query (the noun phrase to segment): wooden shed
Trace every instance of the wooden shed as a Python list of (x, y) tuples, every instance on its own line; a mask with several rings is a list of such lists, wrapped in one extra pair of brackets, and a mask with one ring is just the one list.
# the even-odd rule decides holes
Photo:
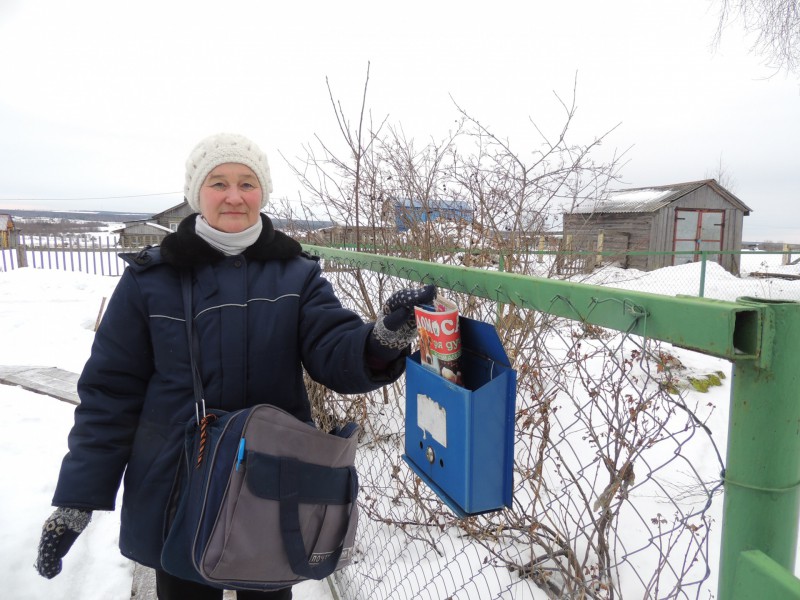
[[(565, 243), (575, 249), (603, 253), (603, 262), (617, 262), (623, 266), (643, 270), (651, 270), (700, 260), (700, 251), (737, 251), (741, 249), (743, 217), (750, 214), (751, 209), (714, 179), (660, 186), (613, 191), (593, 206), (584, 206), (563, 215), (563, 222)], [(739, 274), (739, 258), (737, 254), (707, 254), (708, 259), (716, 261), (727, 270), (735, 274)], [(686, 254), (670, 254), (628, 255), (634, 251), (669, 253), (676, 251), (692, 251)]]
[(9, 248), (10, 244), (10, 235), (15, 229), (14, 221), (11, 215), (3, 213), (4, 214), (0, 214), (0, 248)]
[(166, 235), (176, 230), (181, 220), (193, 212), (185, 200), (180, 204), (172, 207), (147, 219), (128, 222), (124, 223), (124, 228), (116, 231), (120, 236), (120, 245), (126, 248), (139, 248), (149, 245), (159, 245)]

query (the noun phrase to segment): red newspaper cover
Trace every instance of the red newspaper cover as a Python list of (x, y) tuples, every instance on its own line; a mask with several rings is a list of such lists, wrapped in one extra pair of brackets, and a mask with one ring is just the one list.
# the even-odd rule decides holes
[(460, 367), (461, 345), (458, 316), (458, 311), (454, 304), (448, 300), (438, 297), (434, 301), (434, 309), (419, 306), (415, 307), (415, 313), (420, 342), (420, 361), (422, 365), (448, 380), (458, 385), (463, 385)]

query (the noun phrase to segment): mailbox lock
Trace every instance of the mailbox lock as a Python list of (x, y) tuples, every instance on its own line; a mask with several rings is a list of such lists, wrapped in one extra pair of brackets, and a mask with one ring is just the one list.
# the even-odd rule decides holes
[(430, 464), (434, 463), (435, 459), (435, 453), (432, 447), (428, 446), (426, 450), (426, 457)]

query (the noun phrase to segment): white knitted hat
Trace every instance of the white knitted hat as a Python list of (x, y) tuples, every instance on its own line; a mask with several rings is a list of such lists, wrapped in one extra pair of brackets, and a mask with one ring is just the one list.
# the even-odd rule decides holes
[(209, 173), (220, 164), (229, 163), (243, 164), (251, 169), (257, 177), (260, 183), (262, 191), (261, 209), (265, 206), (273, 189), (268, 161), (266, 156), (255, 143), (241, 135), (229, 133), (218, 133), (202, 140), (191, 152), (186, 162), (186, 170), (184, 195), (193, 211), (200, 212), (199, 201), (199, 192), (203, 182)]

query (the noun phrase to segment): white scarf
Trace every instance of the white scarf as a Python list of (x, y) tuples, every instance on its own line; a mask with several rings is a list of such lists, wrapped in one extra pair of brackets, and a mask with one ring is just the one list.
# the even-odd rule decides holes
[(223, 232), (212, 227), (208, 223), (199, 213), (196, 218), (195, 229), (196, 234), (210, 245), (225, 254), (231, 256), (240, 254), (257, 240), (262, 230), (262, 221), (260, 217), (254, 225), (240, 232), (232, 233)]

